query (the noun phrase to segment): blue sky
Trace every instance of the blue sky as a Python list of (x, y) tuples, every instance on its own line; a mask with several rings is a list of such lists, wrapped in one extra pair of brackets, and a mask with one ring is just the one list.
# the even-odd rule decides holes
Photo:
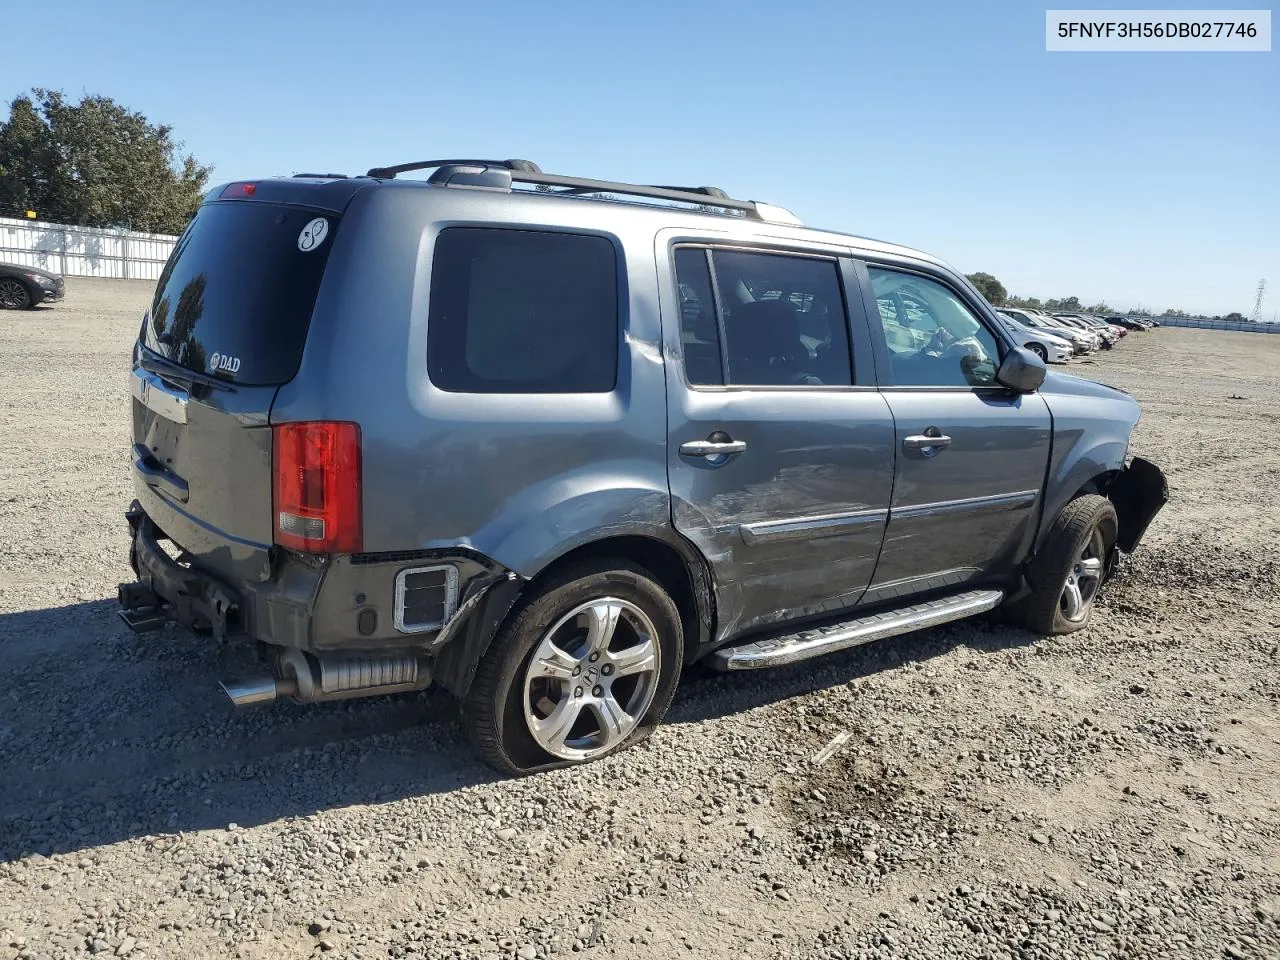
[[(169, 0), (60, 0), (55, 15), (28, 18), (0, 61), (0, 98), (37, 86), (107, 95), (172, 127), (193, 154), (216, 167), (214, 179), (237, 179), (306, 170), (361, 172), (373, 165), (446, 156), (528, 157), (553, 172), (648, 182), (716, 184), (736, 196), (780, 202), (811, 224), (914, 245), (944, 257), (967, 272), (986, 269), (1017, 293), (1216, 313), (1251, 311), (1257, 279), (1269, 278), (1268, 319), (1280, 304), (1280, 53), (1046, 53), (1044, 5), (1029, 3), (688, 2), (515, 4), (499, 0), (470, 4), (393, 0), (365, 4), (227, 0), (194, 16)], [(1226, 8), (1203, 2), (1163, 7)]]

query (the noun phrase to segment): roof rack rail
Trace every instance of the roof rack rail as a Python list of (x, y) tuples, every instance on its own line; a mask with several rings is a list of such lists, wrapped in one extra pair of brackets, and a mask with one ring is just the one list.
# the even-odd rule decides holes
[(512, 170), (510, 177), (513, 182), (569, 188), (566, 192), (575, 194), (594, 193), (618, 194), (688, 203), (703, 207), (712, 207), (743, 212), (749, 219), (798, 226), (804, 226), (801, 220), (785, 208), (760, 202), (735, 199), (727, 196), (724, 191), (713, 187), (700, 187), (694, 188), (642, 185)]
[(653, 185), (658, 189), (675, 190), (703, 194), (707, 196), (724, 199), (729, 198), (729, 194), (720, 188), (711, 186), (687, 187), (683, 186)]
[(388, 180), (405, 171), (438, 168), (428, 181), (434, 185), (509, 191), (513, 183), (559, 188), (550, 195), (613, 194), (671, 201), (740, 212), (750, 219), (797, 226), (804, 226), (800, 219), (784, 208), (770, 204), (732, 198), (722, 189), (708, 186), (692, 187), (634, 184), (544, 173), (537, 164), (524, 160), (492, 160), (462, 159), (425, 161), (371, 169), (366, 176)]
[(378, 179), (394, 179), (398, 174), (413, 171), (454, 165), (496, 167), (513, 171), (540, 173), (542, 169), (532, 161), (518, 159), (500, 160), (466, 159), (446, 159), (438, 160), (411, 162), (397, 165), (371, 168), (365, 176)]
[(715, 196), (698, 188), (693, 189), (643, 185), (524, 171), (511, 171), (511, 180), (515, 182), (566, 188), (574, 194), (593, 193), (618, 194), (719, 207), (730, 210), (739, 210), (750, 216), (755, 212), (755, 202)]

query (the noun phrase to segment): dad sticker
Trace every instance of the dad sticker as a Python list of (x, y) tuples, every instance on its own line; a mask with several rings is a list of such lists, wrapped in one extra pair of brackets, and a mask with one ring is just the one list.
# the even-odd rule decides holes
[(298, 247), (300, 251), (307, 252), (317, 248), (327, 238), (328, 226), (327, 218), (314, 218), (303, 229), (298, 238)]

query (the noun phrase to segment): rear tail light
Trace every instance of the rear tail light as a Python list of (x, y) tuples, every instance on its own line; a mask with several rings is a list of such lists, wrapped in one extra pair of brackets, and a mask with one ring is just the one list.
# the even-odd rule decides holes
[(362, 544), (360, 431), (357, 424), (342, 422), (317, 421), (284, 424), (273, 427), (273, 485), (274, 541), (279, 546), (310, 553), (360, 553)]

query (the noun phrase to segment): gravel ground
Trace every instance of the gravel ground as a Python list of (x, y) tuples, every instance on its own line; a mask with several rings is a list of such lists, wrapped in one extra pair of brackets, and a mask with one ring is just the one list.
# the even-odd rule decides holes
[[(99, 955), (126, 957), (543, 957), (576, 953), (625, 957), (1280, 958), (1280, 565), (1280, 447), (1262, 442), (1280, 398), (1280, 337), (1171, 329), (1140, 333), (1073, 371), (1132, 390), (1146, 407), (1134, 449), (1166, 467), (1174, 498), (1105, 596), (1091, 629), (1047, 641), (985, 621), (954, 625), (758, 677), (687, 675), (669, 721), (645, 746), (605, 762), (516, 781), (499, 780), (474, 761), (440, 695), (232, 712), (213, 679), (245, 672), (249, 653), (166, 632), (134, 637), (112, 612), (115, 583), (128, 578), (122, 512), (128, 502), (125, 373), (149, 285), (71, 280), (66, 303), (0, 319), (0, 960)], [(812, 758), (839, 734), (849, 739), (823, 764)]]

